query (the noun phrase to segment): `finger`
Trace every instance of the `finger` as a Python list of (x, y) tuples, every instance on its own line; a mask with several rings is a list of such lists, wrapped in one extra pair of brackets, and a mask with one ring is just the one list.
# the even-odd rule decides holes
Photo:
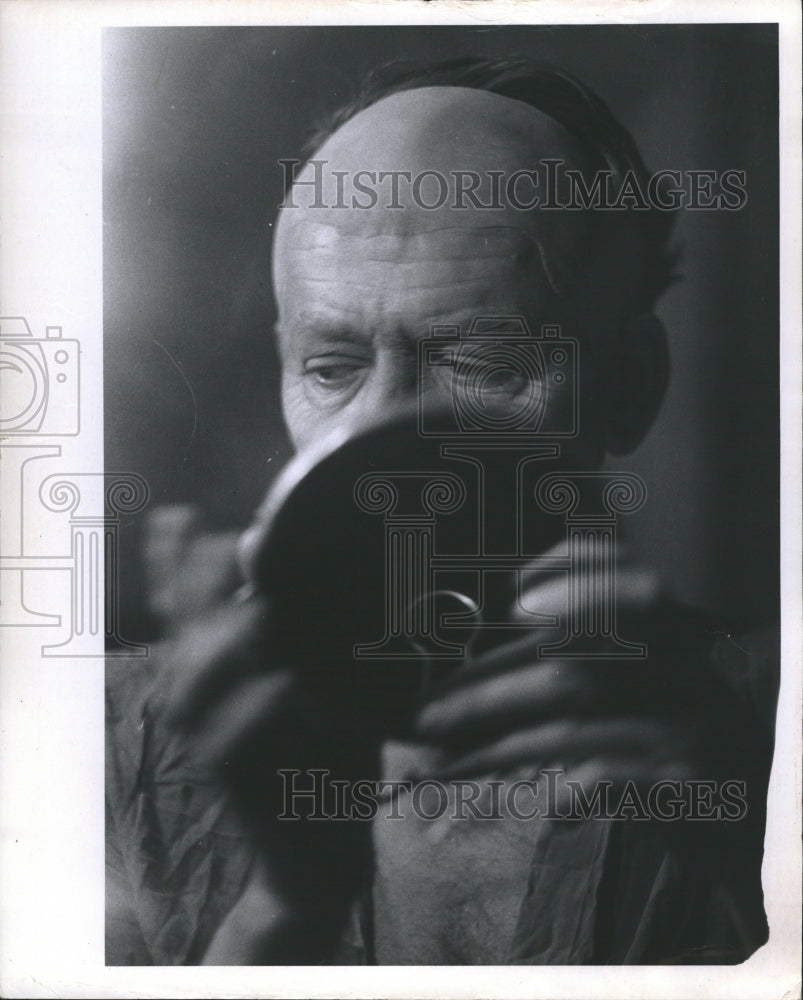
[(632, 711), (649, 710), (657, 705), (668, 710), (673, 703), (668, 691), (672, 677), (665, 671), (659, 671), (647, 660), (586, 660), (545, 658), (541, 632), (534, 631), (480, 656), (471, 667), (463, 667), (429, 687), (426, 700), (415, 721), (419, 735), (444, 737), (461, 729), (490, 728), (518, 719), (531, 718), (539, 719), (555, 712), (570, 709), (572, 714), (621, 714), (625, 705)]
[(188, 722), (186, 729), (200, 739), (196, 740), (196, 753), (212, 764), (223, 762), (236, 751), (247, 746), (258, 734), (262, 745), (272, 734), (278, 738), (280, 728), (283, 736), (293, 706), (297, 699), (298, 681), (292, 671), (285, 669), (245, 680), (211, 711)]
[(519, 587), (519, 592), (511, 610), (511, 617), (513, 621), (525, 623), (533, 621), (533, 616), (547, 616), (553, 619), (556, 627), (565, 617), (568, 606), (568, 581), (565, 573), (551, 574), (536, 581)]
[[(556, 576), (564, 578), (570, 562), (570, 549), (565, 537), (533, 559), (532, 563), (517, 573), (520, 589), (528, 589), (547, 581)], [(611, 557), (613, 565), (619, 570), (638, 568), (627, 543), (617, 539)]]
[(161, 686), (163, 703), (174, 722), (181, 723), (201, 714), (242, 678), (269, 669), (266, 638), (268, 615), (266, 602), (257, 596), (245, 602), (232, 602), (218, 613), (188, 627), (171, 643), (166, 655), (165, 674)]
[(536, 664), (525, 658), (525, 665), (478, 680), (474, 678), (458, 686), (453, 682), (451, 691), (427, 703), (419, 712), (414, 722), (414, 730), (417, 736), (430, 742), (490, 732), (501, 726), (508, 729), (520, 721), (535, 721), (570, 708), (573, 714), (583, 714), (601, 705), (601, 700), (594, 697), (596, 687), (584, 665), (551, 662)]
[(547, 661), (541, 653), (541, 648), (555, 641), (555, 630), (532, 628), (522, 632), (509, 640), (484, 651), (462, 664), (459, 670), (452, 671), (430, 685), (428, 695), (433, 698), (444, 696), (455, 690), (474, 684), (511, 670), (515, 670), (526, 665), (532, 667)]
[(608, 585), (602, 572), (584, 572), (573, 579), (570, 589), (568, 576), (552, 577), (523, 587), (511, 610), (511, 616), (514, 621), (525, 622), (532, 619), (533, 614), (545, 614), (555, 616), (561, 621), (565, 621), (572, 601), (571, 610), (576, 612), (597, 602), (601, 586), (610, 585), (611, 591), (609, 599), (618, 612), (630, 616), (642, 614), (656, 607), (665, 595), (657, 574), (644, 568), (618, 566)]
[(627, 717), (589, 722), (582, 722), (574, 719), (562, 720), (516, 732), (469, 753), (443, 761), (434, 777), (443, 780), (480, 775), (513, 768), (523, 764), (551, 762), (565, 768), (595, 759), (622, 756), (634, 760), (643, 759), (655, 762), (685, 757), (687, 742), (686, 734), (667, 724), (648, 719)]
[[(600, 756), (568, 768), (555, 783), (558, 810), (562, 811), (576, 804), (581, 793), (586, 802), (592, 802), (598, 789), (605, 785), (620, 792), (631, 783), (643, 797), (659, 783), (673, 782), (681, 785), (704, 774), (695, 765), (693, 759), (679, 754), (645, 756), (615, 755)], [(663, 799), (660, 808), (665, 810), (667, 803)]]
[(221, 532), (200, 534), (188, 547), (184, 557), (180, 580), (180, 596), (184, 601), (186, 617), (201, 614), (221, 604), (223, 600), (233, 594), (243, 582), (237, 557), (237, 534)]
[(517, 573), (517, 578), (520, 589), (543, 582), (548, 579), (555, 576), (559, 578), (564, 576), (566, 567), (568, 563), (568, 546), (565, 537), (546, 550), (529, 565)]
[(195, 506), (174, 504), (155, 507), (144, 519), (143, 556), (146, 572), (152, 570), (157, 573), (175, 571), (176, 565), (191, 541), (201, 533), (203, 528), (200, 510)]
[(148, 605), (153, 614), (166, 621), (170, 621), (178, 609), (177, 584), (186, 552), (193, 539), (202, 531), (200, 512), (196, 507), (189, 505), (165, 505), (154, 508), (145, 518), (143, 535), (142, 554), (146, 583), (146, 592)]

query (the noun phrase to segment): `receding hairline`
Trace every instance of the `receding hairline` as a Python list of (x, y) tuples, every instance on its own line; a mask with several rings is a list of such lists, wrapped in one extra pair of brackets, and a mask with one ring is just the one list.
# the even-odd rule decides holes
[[(397, 60), (380, 66), (363, 76), (353, 96), (320, 119), (304, 145), (303, 154), (307, 159), (342, 125), (362, 110), (393, 94), (433, 86), (460, 87), (510, 98), (542, 112), (587, 144), (603, 169), (611, 169), (614, 177), (622, 177), (629, 169), (641, 180), (648, 172), (635, 141), (597, 93), (560, 67), (520, 54), (499, 57), (462, 56), (426, 63)], [(676, 279), (676, 269), (679, 253), (671, 241), (676, 213), (653, 209), (638, 214), (637, 221), (643, 244), (638, 282), (638, 301), (641, 309), (651, 309), (655, 302)]]
[[(520, 99), (477, 88), (455, 85), (428, 85), (391, 93), (366, 106), (349, 118), (328, 135), (310, 156), (316, 158), (329, 146), (344, 138), (348, 139), (351, 130), (386, 114), (394, 104), (423, 111), (418, 125), (422, 127), (434, 120), (439, 122), (442, 117), (486, 110), (491, 114), (482, 120), (480, 128), (496, 132), (509, 128), (511, 135), (503, 137), (530, 145), (538, 142), (539, 131), (552, 141), (559, 140), (567, 146), (578, 160), (595, 161), (589, 144), (569, 130), (554, 116)], [(523, 130), (520, 134), (514, 130), (519, 125)]]

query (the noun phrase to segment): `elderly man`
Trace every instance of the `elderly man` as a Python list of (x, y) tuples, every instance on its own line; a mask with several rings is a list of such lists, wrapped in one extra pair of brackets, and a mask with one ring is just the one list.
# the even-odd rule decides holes
[[(542, 656), (543, 629), (534, 627), (486, 645), (418, 701), (405, 732), (391, 732), (370, 693), (353, 703), (351, 688), (313, 681), (270, 642), (277, 610), (254, 574), (251, 591), (185, 625), (141, 676), (110, 677), (108, 961), (244, 963), (335, 962), (505, 964), (741, 961), (767, 939), (760, 884), (764, 797), (771, 753), (772, 648), (730, 636), (666, 599), (652, 574), (623, 561), (618, 568), (617, 611), (649, 644), (649, 658), (637, 665)], [(342, 112), (293, 179), (276, 226), (273, 266), (284, 415), (292, 441), (302, 453), (334, 431), (346, 440), (416, 400), (434, 412), (457, 390), (449, 369), (421, 370), (419, 345), (436, 328), (467, 329), (476, 317), (523, 317), (532, 331), (551, 323), (579, 345), (579, 431), (561, 444), (562, 467), (595, 472), (606, 454), (624, 454), (642, 441), (660, 404), (668, 373), (664, 332), (650, 308), (670, 278), (667, 214), (641, 205), (632, 185), (646, 181), (646, 171), (629, 137), (595, 96), (565, 75), (520, 61), (460, 60), (422, 72), (398, 76)], [(559, 771), (584, 787), (649, 788), (657, 782), (733, 782), (747, 807), (715, 822), (664, 822), (632, 802), (622, 815), (557, 820), (510, 797), (490, 822), (478, 817), (490, 791)], [(287, 776), (325, 768), (345, 781), (412, 774), (449, 783), (452, 801), (464, 793), (456, 779), (490, 776), (469, 817), (402, 809), (411, 789), (401, 787), (398, 818), (287, 821)], [(565, 610), (565, 585), (533, 570), (509, 600), (511, 622)], [(621, 191), (617, 211), (566, 209), (579, 190), (588, 201), (598, 175)], [(486, 402), (503, 415), (529, 387), (512, 377), (486, 387)], [(245, 543), (246, 563), (256, 564), (270, 525), (259, 516)], [(553, 391), (543, 404), (559, 424), (570, 395)]]

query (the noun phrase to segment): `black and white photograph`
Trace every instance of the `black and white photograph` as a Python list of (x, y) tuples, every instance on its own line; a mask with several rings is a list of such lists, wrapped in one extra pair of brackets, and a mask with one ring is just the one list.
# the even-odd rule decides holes
[[(108, 4), (88, 29), (63, 21), (74, 61), (84, 32), (92, 35), (85, 241), (61, 231), (43, 266), (58, 276), (43, 285), (17, 280), (16, 253), (46, 245), (47, 219), (70, 217), (80, 145), (68, 124), (83, 111), (69, 87), (41, 129), (44, 193), (28, 237), (6, 242), (2, 308), (3, 643), (15, 659), (3, 682), (16, 766), (2, 809), (7, 909), (31, 935), (41, 917), (24, 884), (37, 855), (25, 804), (37, 787), (36, 824), (66, 824), (38, 874), (43, 900), (69, 891), (67, 841), (80, 843), (75, 872), (92, 869), (89, 984), (51, 976), (24, 995), (113, 996), (559, 996), (793, 996), (800, 953), (800, 397), (799, 212), (799, 116), (782, 83), (801, 16), (780, 2), (724, 20), (715, 4), (604, 17), (593, 4), (556, 5), (556, 18), (478, 2), (477, 15), (432, 3), (322, 15), (331, 5), (207, 5), (196, 20), (186, 6)], [(21, 122), (62, 86), (57, 55), (29, 103), (8, 102), (13, 171), (23, 168)], [(34, 703), (40, 728), (57, 762), (46, 769), (29, 727)], [(13, 946), (2, 958), (6, 982), (23, 984), (36, 970), (14, 968)], [(72, 277), (81, 272), (92, 304), (78, 314)], [(68, 681), (82, 671), (91, 702)], [(37, 682), (15, 665), (41, 663)], [(44, 30), (30, 17), (23, 44)]]

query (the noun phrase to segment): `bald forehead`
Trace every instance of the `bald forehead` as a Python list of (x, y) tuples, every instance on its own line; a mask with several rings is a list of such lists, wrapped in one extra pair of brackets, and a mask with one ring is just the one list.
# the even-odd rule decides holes
[[(382, 241), (410, 240), (436, 254), (444, 233), (458, 235), (471, 230), (478, 256), (486, 250), (506, 253), (510, 245), (528, 245), (547, 266), (549, 282), (570, 270), (588, 224), (581, 213), (523, 211), (507, 202), (490, 212), (447, 198), (441, 206), (430, 203), (434, 181), (464, 172), (478, 179), (474, 197), (487, 205), (494, 175), (506, 178), (529, 171), (543, 175), (543, 158), (559, 159), (568, 167), (587, 168), (588, 152), (559, 123), (521, 101), (475, 89), (458, 87), (423, 87), (388, 96), (358, 113), (327, 139), (298, 177), (291, 196), (294, 207), (282, 210), (276, 232), (274, 254), (275, 278), (288, 255), (328, 247), (332, 252), (356, 239), (382, 253)], [(373, 185), (385, 180), (383, 195), (367, 206), (358, 199), (360, 178), (370, 177)], [(407, 176), (394, 190), (392, 176)], [(424, 183), (416, 189), (409, 184), (410, 177)]]
[[(589, 156), (581, 143), (552, 118), (521, 101), (480, 90), (458, 87), (424, 87), (390, 95), (356, 114), (326, 140), (298, 177), (292, 200), (301, 208), (325, 211), (324, 207), (341, 203), (352, 204), (357, 175), (406, 174), (413, 178), (428, 174), (452, 175), (457, 171), (474, 174), (482, 180), (477, 195), (484, 199), (491, 174), (497, 172), (508, 178), (518, 172), (543, 170), (543, 158), (559, 159), (569, 168), (587, 168)], [(401, 186), (397, 199), (407, 207), (424, 199), (411, 199), (409, 188)], [(366, 210), (381, 213), (390, 206), (387, 198), (380, 199)]]
[(563, 154), (579, 163), (583, 156), (580, 144), (559, 124), (545, 114), (523, 102), (486, 91), (460, 87), (423, 87), (391, 95), (370, 106), (348, 121), (325, 142), (317, 156), (336, 158), (346, 166), (357, 167), (368, 155), (386, 159), (387, 166), (397, 168), (404, 163), (410, 170), (455, 168), (455, 156), (467, 159), (464, 166), (476, 169), (496, 163), (503, 167), (511, 166), (511, 157), (516, 158), (521, 168), (540, 155)]

